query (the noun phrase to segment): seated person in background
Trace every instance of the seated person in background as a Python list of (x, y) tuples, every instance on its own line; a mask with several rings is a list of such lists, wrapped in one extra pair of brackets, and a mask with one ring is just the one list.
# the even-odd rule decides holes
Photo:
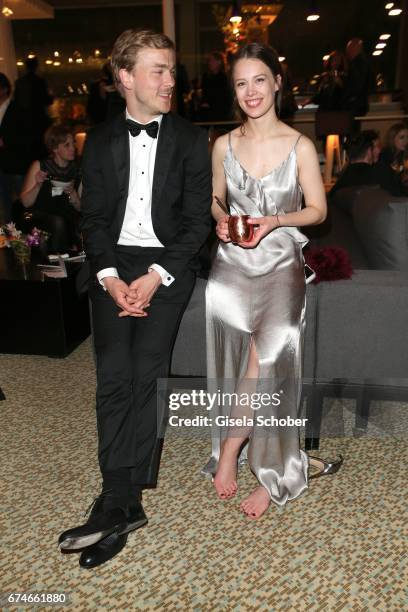
[(79, 167), (75, 159), (75, 147), (73, 134), (70, 129), (62, 125), (53, 125), (45, 132), (44, 141), (50, 155), (47, 159), (34, 161), (29, 169), (25, 179), (20, 197), (23, 207), (32, 211), (32, 224), (50, 233), (48, 247), (51, 252), (62, 252), (68, 250), (76, 250), (79, 245), (79, 230), (78, 232), (80, 201), (80, 174)]
[(337, 181), (329, 193), (329, 197), (331, 197), (342, 188), (359, 187), (367, 185), (378, 185), (386, 191), (395, 196), (402, 196), (406, 195), (406, 191), (398, 176), (393, 172), (389, 166), (379, 161), (380, 151), (379, 134), (373, 130), (365, 130), (350, 139), (347, 144), (346, 148), (348, 159), (348, 164), (339, 176)]
[(408, 124), (404, 122), (400, 122), (391, 126), (387, 133), (385, 146), (380, 155), (380, 161), (385, 164), (390, 166), (392, 170), (400, 176), (406, 187), (408, 187), (408, 178), (404, 164), (408, 158)]

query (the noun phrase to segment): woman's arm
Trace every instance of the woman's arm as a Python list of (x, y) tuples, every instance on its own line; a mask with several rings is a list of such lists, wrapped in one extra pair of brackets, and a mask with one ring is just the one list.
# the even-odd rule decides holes
[(33, 206), (37, 198), (42, 185), (47, 177), (47, 173), (42, 171), (40, 167), (40, 162), (37, 160), (32, 163), (25, 178), (20, 196), (20, 199), (24, 207), (28, 208)]
[(226, 202), (227, 188), (223, 162), (225, 157), (228, 140), (228, 136), (225, 135), (218, 138), (214, 144), (212, 154), (212, 173), (213, 177), (212, 182), (213, 187), (211, 211), (213, 217), (217, 223), (216, 230), (218, 238), (224, 242), (229, 242), (228, 225), (228, 220), (229, 216), (220, 206), (217, 202), (217, 198), (226, 206)]
[(327, 213), (327, 206), (324, 186), (321, 175), (319, 161), (315, 147), (309, 138), (302, 136), (296, 148), (299, 182), (304, 195), (305, 204), (305, 208), (298, 212), (287, 214), (279, 217), (280, 224), (286, 226), (300, 226), (317, 225), (321, 223), (326, 219)]

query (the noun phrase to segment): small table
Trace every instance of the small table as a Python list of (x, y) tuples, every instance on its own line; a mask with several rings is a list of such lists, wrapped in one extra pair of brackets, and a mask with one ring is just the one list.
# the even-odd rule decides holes
[(0, 353), (45, 355), (51, 357), (65, 357), (90, 335), (89, 308), (87, 294), (79, 296), (76, 290), (75, 278), (81, 264), (67, 262), (67, 278), (49, 278), (44, 275), (34, 261), (24, 269), (15, 259), (11, 249), (4, 248), (0, 250)]

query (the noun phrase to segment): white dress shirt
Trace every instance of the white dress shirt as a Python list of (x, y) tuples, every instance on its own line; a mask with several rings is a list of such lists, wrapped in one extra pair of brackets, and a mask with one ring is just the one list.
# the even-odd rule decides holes
[[(133, 137), (129, 132), (130, 163), (129, 186), (125, 215), (118, 242), (119, 245), (149, 247), (164, 247), (155, 234), (152, 221), (151, 208), (153, 178), (158, 138), (152, 138), (145, 130), (141, 130), (140, 135)], [(162, 278), (162, 284), (169, 286), (175, 279), (159, 264), (152, 263), (148, 270), (156, 270)], [(117, 268), (106, 268), (97, 273), (98, 280), (103, 284), (103, 279), (109, 276), (119, 277)], [(162, 114), (152, 120), (158, 122), (160, 130)], [(130, 114), (126, 111), (126, 118), (136, 121)]]

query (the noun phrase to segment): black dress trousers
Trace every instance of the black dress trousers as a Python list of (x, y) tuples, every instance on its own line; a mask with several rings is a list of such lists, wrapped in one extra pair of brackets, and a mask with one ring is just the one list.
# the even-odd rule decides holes
[[(157, 404), (156, 387), (158, 378), (167, 378), (169, 371), (171, 353), (180, 321), (194, 286), (195, 273), (187, 269), (182, 277), (177, 279), (168, 287), (161, 285), (153, 297), (146, 317), (118, 317), (119, 309), (109, 294), (105, 291), (97, 280), (91, 282), (90, 292), (96, 357), (97, 381), (96, 403), (99, 446), (98, 454), (101, 472), (126, 467), (130, 467), (132, 484), (140, 487), (156, 485), (160, 444), (157, 432)], [(118, 274), (128, 284), (143, 274), (160, 254), (162, 248), (116, 246)]]

